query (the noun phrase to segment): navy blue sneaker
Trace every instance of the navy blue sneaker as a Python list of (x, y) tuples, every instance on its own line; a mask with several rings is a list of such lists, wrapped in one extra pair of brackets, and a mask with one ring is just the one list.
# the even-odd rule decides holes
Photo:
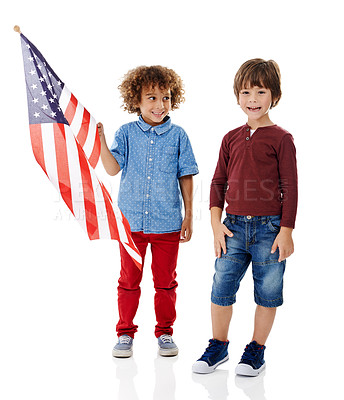
[(205, 374), (213, 372), (218, 366), (228, 360), (228, 347), (229, 341), (220, 341), (216, 339), (210, 339), (209, 344), (201, 358), (194, 363), (191, 370), (195, 373)]
[(235, 372), (239, 375), (250, 376), (257, 376), (264, 370), (266, 365), (264, 359), (264, 351), (266, 347), (262, 345), (259, 345), (256, 341), (252, 341), (251, 343), (247, 345), (240, 361), (236, 368)]

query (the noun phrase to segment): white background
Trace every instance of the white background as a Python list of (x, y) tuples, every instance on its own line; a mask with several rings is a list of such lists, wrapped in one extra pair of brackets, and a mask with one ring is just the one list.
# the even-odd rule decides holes
[[(203, 1), (70, 1), (62, 0), (55, 2), (22, 0), (9, 2), (1, 13), (1, 111), (2, 130), (0, 151), (1, 197), (0, 338), (0, 398), (5, 400), (30, 399), (154, 399), (181, 400), (189, 398), (272, 400), (341, 397), (343, 286), (342, 232), (343, 212), (342, 187), (343, 177), (343, 93), (342, 64), (343, 34), (340, 1)], [(104, 123), (108, 144), (118, 126), (135, 118), (122, 111), (117, 86), (126, 71), (138, 65), (162, 64), (176, 70), (185, 83), (186, 101), (172, 116), (174, 122), (184, 127), (190, 137), (201, 172), (195, 179), (195, 221), (192, 241), (181, 246), (178, 268), (178, 314), (174, 337), (180, 349), (178, 358), (164, 359), (158, 356), (154, 333), (153, 290), (148, 256), (144, 275), (142, 299), (136, 321), (139, 326), (132, 360), (116, 360), (111, 357), (117, 319), (116, 290), (119, 273), (119, 253), (116, 241), (90, 242), (73, 219), (33, 157), (29, 136), (24, 75), (19, 36), (12, 31), (15, 24), (35, 44), (68, 87), (98, 120)], [(262, 377), (251, 379), (234, 377), (234, 369), (246, 344), (251, 340), (254, 308), (250, 270), (241, 286), (230, 331), (230, 361), (209, 376), (192, 376), (191, 365), (202, 353), (211, 335), (210, 312), (210, 294), (214, 260), (208, 208), (209, 185), (216, 163), (221, 139), (227, 131), (247, 121), (236, 103), (232, 88), (235, 72), (244, 61), (255, 57), (277, 60), (282, 74), (282, 101), (270, 114), (272, 120), (292, 133), (297, 147), (300, 199), (294, 240), (296, 253), (288, 259), (285, 280), (285, 303), (279, 310), (266, 350), (267, 369)], [(109, 179), (99, 162), (96, 172), (116, 199), (119, 177)]]

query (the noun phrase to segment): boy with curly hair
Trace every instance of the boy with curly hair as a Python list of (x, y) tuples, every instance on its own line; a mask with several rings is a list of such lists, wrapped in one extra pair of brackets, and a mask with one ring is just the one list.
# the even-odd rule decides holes
[[(252, 341), (247, 345), (236, 370), (238, 375), (256, 376), (264, 370), (265, 366), (264, 356), (265, 344), (273, 325), (277, 307), (283, 304), (282, 289), (286, 260), (293, 252), (292, 231), (295, 223), (297, 204), (297, 180), (296, 153), (292, 135), (271, 121), (269, 115), (269, 110), (277, 105), (281, 96), (279, 66), (272, 60), (253, 59), (244, 63), (237, 72), (234, 82), (234, 90), (238, 103), (249, 119), (246, 124), (229, 132), (224, 136), (221, 146), (218, 161), (211, 185), (210, 200), (211, 220), (214, 236), (214, 246), (216, 258), (211, 299), (211, 309), (213, 336), (205, 352), (192, 368), (195, 373), (212, 373), (218, 365), (228, 360), (228, 330), (232, 315), (232, 306), (235, 302), (240, 283), (251, 261), (254, 284), (254, 298), (257, 305), (256, 309)], [(227, 216), (221, 224), (221, 218), (225, 200), (228, 204), (226, 210)]]
[[(172, 326), (176, 318), (176, 268), (179, 243), (189, 242), (192, 234), (192, 214), (193, 176), (199, 172), (188, 136), (182, 128), (173, 124), (168, 114), (172, 110), (179, 108), (180, 103), (184, 101), (184, 92), (181, 78), (172, 70), (161, 66), (141, 66), (127, 72), (119, 88), (123, 101), (124, 109), (139, 116), (138, 120), (121, 126), (116, 133), (111, 148), (107, 147), (102, 123), (98, 124), (101, 143), (101, 159), (107, 173), (113, 176), (122, 170), (118, 199), (119, 207), (129, 222), (133, 239), (144, 260), (148, 244), (150, 243), (152, 255), (152, 270), (155, 292), (154, 304), (157, 323), (155, 329), (155, 335), (158, 339), (159, 353), (163, 356), (174, 356), (178, 354), (178, 349), (172, 338), (173, 330)], [(138, 327), (133, 322), (139, 303), (142, 272), (136, 266), (120, 243), (121, 267), (118, 289), (118, 298), (119, 320), (116, 327), (118, 339), (112, 353), (114, 357), (128, 357), (132, 355), (133, 339)], [(184, 204), (184, 219), (181, 212), (181, 197)]]

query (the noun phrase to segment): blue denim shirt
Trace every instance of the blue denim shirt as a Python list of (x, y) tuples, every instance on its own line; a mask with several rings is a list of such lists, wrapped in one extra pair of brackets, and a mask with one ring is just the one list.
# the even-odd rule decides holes
[(182, 198), (178, 178), (187, 175), (194, 175), (198, 173), (198, 168), (188, 136), (182, 128), (171, 123), (169, 116), (163, 124), (154, 127), (146, 123), (140, 116), (138, 121), (128, 123), (120, 127), (116, 134), (110, 150), (117, 161), (122, 171), (118, 199), (118, 205), (128, 221), (133, 232), (142, 231), (146, 233), (163, 233), (180, 231), (182, 222)]

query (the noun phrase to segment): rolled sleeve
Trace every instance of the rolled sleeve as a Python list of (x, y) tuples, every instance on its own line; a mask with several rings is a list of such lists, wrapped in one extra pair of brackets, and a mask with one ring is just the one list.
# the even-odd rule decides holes
[(199, 173), (198, 166), (196, 162), (195, 158), (190, 141), (186, 133), (182, 130), (180, 137), (179, 157), (178, 160), (178, 168), (177, 177), (179, 178), (183, 176), (190, 175), (195, 175)]
[(110, 151), (118, 163), (122, 171), (126, 163), (126, 156), (127, 152), (126, 149), (126, 145), (125, 134), (122, 128), (120, 128), (115, 134), (114, 140), (112, 145), (110, 149)]

